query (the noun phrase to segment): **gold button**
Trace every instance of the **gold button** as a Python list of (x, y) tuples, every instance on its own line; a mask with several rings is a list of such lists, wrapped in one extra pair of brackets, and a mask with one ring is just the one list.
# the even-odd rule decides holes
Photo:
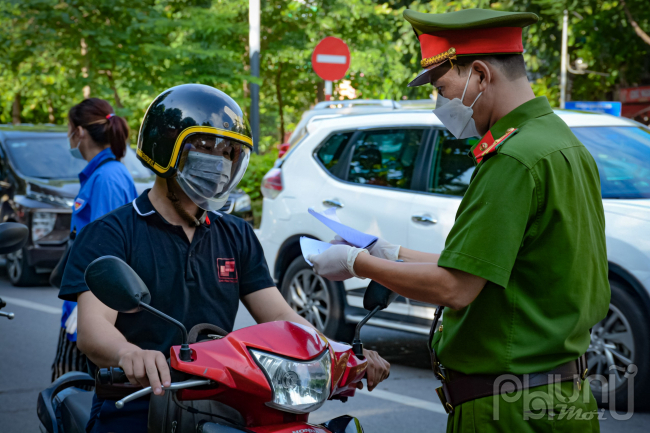
[(481, 149), (484, 150), (486, 150), (488, 146), (488, 144), (486, 143), (482, 143), (481, 145)]
[(438, 329), (438, 332), (442, 332), (443, 330), (443, 325), (440, 325)]
[(510, 133), (516, 129), (514, 128), (509, 128), (508, 130), (507, 128), (507, 133)]

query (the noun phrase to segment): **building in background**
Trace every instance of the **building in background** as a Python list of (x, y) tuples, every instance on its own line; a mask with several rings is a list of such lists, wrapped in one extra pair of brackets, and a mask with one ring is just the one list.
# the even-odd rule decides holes
[(650, 124), (650, 86), (642, 86), (638, 87), (624, 88), (620, 90), (620, 100), (622, 103), (622, 115), (625, 117), (631, 118), (645, 124)]

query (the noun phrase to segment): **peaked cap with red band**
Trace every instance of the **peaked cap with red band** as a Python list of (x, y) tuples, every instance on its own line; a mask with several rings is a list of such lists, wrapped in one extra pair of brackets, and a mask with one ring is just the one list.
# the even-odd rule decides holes
[(538, 22), (538, 16), (533, 13), (521, 12), (504, 12), (487, 9), (468, 9), (442, 14), (431, 14), (416, 12), (408, 9), (404, 11), (404, 17), (412, 26), (420, 42), (422, 54), (421, 66), (425, 69), (407, 86), (412, 87), (430, 83), (430, 76), (432, 70), (448, 61), (456, 60), (458, 56), (512, 54), (523, 53), (522, 28)]

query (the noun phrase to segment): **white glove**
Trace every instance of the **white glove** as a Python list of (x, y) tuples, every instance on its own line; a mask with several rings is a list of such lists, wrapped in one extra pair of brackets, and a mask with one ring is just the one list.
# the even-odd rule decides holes
[[(371, 256), (376, 257), (387, 260), (394, 261), (398, 261), (399, 253), (401, 246), (388, 243), (388, 242), (380, 238), (376, 241), (367, 248), (368, 251)], [(348, 243), (344, 239), (337, 235), (330, 243), (336, 245), (351, 245)]]
[(74, 308), (67, 319), (65, 323), (66, 333), (70, 334), (71, 335), (75, 334), (75, 333), (77, 329), (77, 306), (74, 307)]
[(369, 253), (366, 249), (357, 248), (347, 245), (334, 245), (318, 255), (312, 255), (307, 258), (313, 265), (315, 273), (332, 281), (342, 281), (354, 277), (361, 278), (354, 271), (354, 263), (359, 253)]

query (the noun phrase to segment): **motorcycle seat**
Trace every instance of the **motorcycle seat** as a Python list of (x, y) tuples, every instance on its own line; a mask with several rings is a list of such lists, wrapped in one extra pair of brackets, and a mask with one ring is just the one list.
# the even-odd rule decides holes
[(94, 393), (86, 391), (77, 390), (62, 397), (61, 393), (56, 398), (63, 397), (60, 406), (61, 421), (64, 433), (85, 433), (85, 429), (89, 419), (92, 406), (92, 401)]

